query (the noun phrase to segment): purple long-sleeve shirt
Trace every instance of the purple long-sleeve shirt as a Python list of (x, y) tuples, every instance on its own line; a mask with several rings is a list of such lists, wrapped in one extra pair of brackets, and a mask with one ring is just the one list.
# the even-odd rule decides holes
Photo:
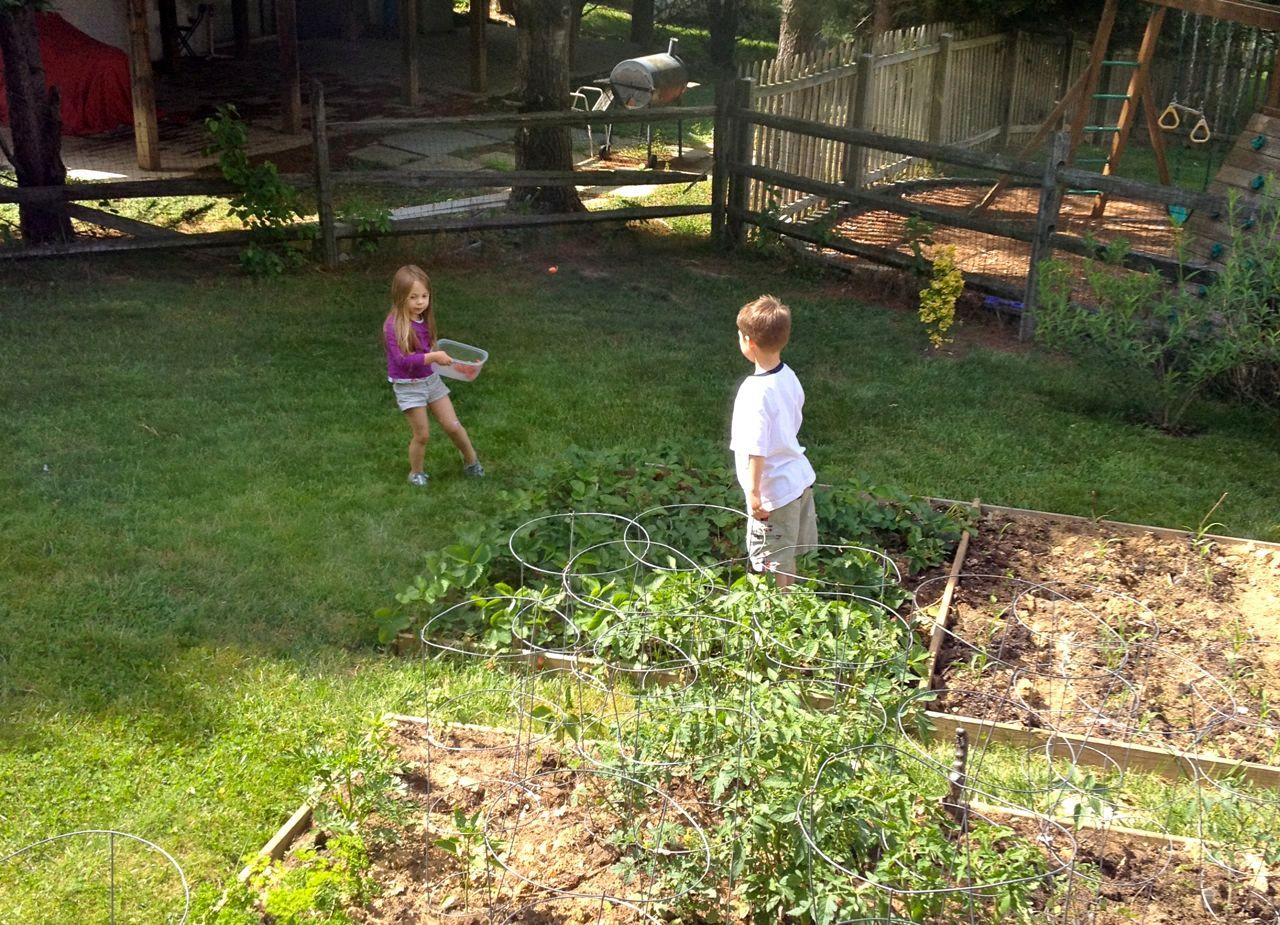
[(387, 357), (387, 375), (389, 381), (427, 378), (433, 371), (433, 366), (425, 361), (425, 357), (431, 350), (430, 332), (425, 321), (411, 321), (411, 327), (422, 350), (407, 354), (402, 352), (396, 340), (394, 320), (389, 316), (384, 325), (384, 338)]

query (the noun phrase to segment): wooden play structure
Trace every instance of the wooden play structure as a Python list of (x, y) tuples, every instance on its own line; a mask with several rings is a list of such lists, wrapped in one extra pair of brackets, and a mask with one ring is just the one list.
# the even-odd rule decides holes
[[(1067, 91), (1023, 149), (1023, 157), (1038, 149), (1067, 113), (1071, 113), (1066, 164), (1097, 166), (1100, 174), (1111, 175), (1120, 162), (1141, 108), (1161, 184), (1171, 185), (1164, 133), (1185, 124), (1190, 130), (1187, 138), (1192, 144), (1208, 141), (1212, 130), (1201, 112), (1174, 99), (1162, 108), (1154, 99), (1149, 78), (1165, 16), (1169, 9), (1280, 33), (1280, 8), (1250, 0), (1145, 0), (1153, 7), (1135, 59), (1109, 59), (1108, 52), (1120, 0), (1106, 0), (1092, 46), (1088, 66)], [(1238, 222), (1250, 223), (1269, 187), (1268, 176), (1280, 172), (1280, 54), (1272, 68), (1265, 105), (1249, 121), (1208, 191), (1223, 196), (1233, 191), (1239, 196)], [(1207, 214), (1181, 212), (1187, 227), (1188, 257), (1203, 263), (1219, 262), (1225, 255), (1231, 232), (1223, 223), (1230, 217), (1219, 212)], [(1104, 157), (1076, 161), (1076, 152), (1086, 135), (1111, 135)], [(1121, 109), (1115, 124), (1087, 124), (1096, 101), (1120, 101)], [(1131, 73), (1124, 93), (1099, 92), (1105, 71), (1122, 68)], [(976, 209), (987, 209), (1009, 184), (1004, 176), (985, 195)], [(1099, 219), (1106, 210), (1106, 194), (1096, 192), (1092, 216)]]

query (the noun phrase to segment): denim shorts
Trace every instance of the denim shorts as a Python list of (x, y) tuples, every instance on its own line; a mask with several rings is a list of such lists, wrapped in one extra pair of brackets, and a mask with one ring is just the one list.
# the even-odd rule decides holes
[(450, 391), (437, 373), (433, 372), (428, 377), (420, 379), (404, 380), (392, 380), (393, 390), (400, 410), (405, 411), (418, 407), (425, 407), (432, 403), (449, 395)]

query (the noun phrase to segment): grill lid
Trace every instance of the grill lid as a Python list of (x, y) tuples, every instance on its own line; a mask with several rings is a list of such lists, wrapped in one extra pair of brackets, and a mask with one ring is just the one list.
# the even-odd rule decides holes
[(639, 57), (622, 61), (613, 68), (609, 80), (617, 103), (629, 110), (670, 104), (679, 100), (686, 88), (688, 81), (687, 69), (681, 59), (674, 54), (676, 40), (672, 38), (668, 52)]

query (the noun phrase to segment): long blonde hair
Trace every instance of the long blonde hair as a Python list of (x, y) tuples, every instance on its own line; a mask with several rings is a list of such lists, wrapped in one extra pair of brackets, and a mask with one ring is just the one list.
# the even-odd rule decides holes
[(411, 326), (408, 300), (409, 294), (415, 283), (421, 283), (427, 291), (428, 303), (424, 316), (432, 346), (437, 341), (436, 324), (430, 280), (426, 272), (416, 265), (405, 265), (395, 272), (391, 285), (391, 296), (392, 308), (389, 315), (393, 320), (396, 342), (402, 353), (409, 354), (424, 348), (419, 344)]

